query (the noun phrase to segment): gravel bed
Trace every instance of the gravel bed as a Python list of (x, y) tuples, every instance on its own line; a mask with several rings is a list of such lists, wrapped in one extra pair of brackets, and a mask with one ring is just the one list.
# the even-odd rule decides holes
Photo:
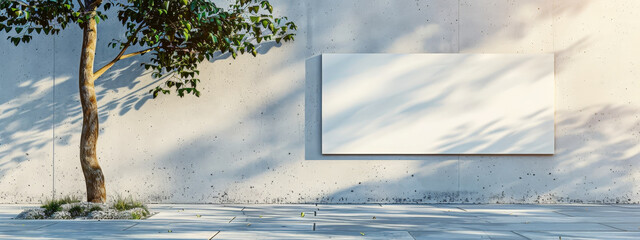
[(147, 209), (141, 208), (135, 208), (121, 211), (110, 207), (109, 205), (100, 203), (82, 202), (75, 203), (70, 203), (61, 205), (61, 210), (48, 215), (45, 208), (34, 208), (26, 209), (13, 219), (145, 219), (153, 215)]

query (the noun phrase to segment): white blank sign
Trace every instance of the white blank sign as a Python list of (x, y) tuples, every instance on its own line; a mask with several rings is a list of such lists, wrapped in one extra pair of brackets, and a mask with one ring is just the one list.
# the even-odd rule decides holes
[(322, 154), (554, 154), (554, 59), (552, 54), (322, 54)]

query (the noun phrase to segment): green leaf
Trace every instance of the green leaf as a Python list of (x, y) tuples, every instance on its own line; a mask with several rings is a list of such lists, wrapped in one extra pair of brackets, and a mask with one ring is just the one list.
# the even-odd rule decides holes
[(218, 43), (218, 39), (213, 33), (209, 33), (212, 40), (214, 44)]
[(188, 41), (188, 40), (190, 36), (190, 34), (188, 30), (187, 29), (183, 29), (183, 34), (185, 38), (185, 42)]

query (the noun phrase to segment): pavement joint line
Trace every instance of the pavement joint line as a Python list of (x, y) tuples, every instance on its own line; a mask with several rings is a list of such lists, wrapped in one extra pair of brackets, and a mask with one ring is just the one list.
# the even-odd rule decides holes
[(235, 216), (227, 223), (230, 223), (237, 218), (235, 217), (237, 216)]
[(621, 231), (626, 232), (628, 231), (620, 228), (619, 228), (611, 226), (607, 224), (602, 223), (598, 223), (598, 224), (608, 227)]
[(210, 240), (216, 237), (221, 231), (217, 231), (214, 235), (209, 238), (209, 240)]
[(414, 237), (416, 236), (412, 236), (414, 235), (410, 232), (412, 231), (406, 231), (409, 235), (410, 236), (415, 240), (418, 240)]
[(136, 223), (132, 225), (123, 229), (122, 231), (125, 231), (141, 223)]
[(33, 229), (33, 230), (37, 230), (47, 227), (57, 224), (58, 224), (58, 222), (54, 222), (54, 223), (47, 224)]
[(562, 213), (558, 211), (552, 211), (552, 212), (562, 215), (570, 217), (575, 217), (573, 216), (568, 214)]
[(525, 236), (515, 231), (510, 231), (513, 233), (523, 238), (528, 240), (532, 240), (532, 239)]

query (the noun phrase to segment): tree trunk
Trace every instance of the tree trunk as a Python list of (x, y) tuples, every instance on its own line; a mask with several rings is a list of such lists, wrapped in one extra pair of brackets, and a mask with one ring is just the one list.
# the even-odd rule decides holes
[(87, 201), (103, 203), (106, 201), (106, 192), (102, 170), (97, 160), (96, 153), (96, 147), (99, 129), (98, 124), (98, 113), (96, 96), (94, 86), (93, 72), (94, 68), (94, 61), (97, 38), (97, 27), (93, 16), (82, 25), (83, 33), (83, 40), (79, 71), (79, 92), (83, 115), (83, 122), (80, 146), (80, 161), (85, 179), (87, 194)]

